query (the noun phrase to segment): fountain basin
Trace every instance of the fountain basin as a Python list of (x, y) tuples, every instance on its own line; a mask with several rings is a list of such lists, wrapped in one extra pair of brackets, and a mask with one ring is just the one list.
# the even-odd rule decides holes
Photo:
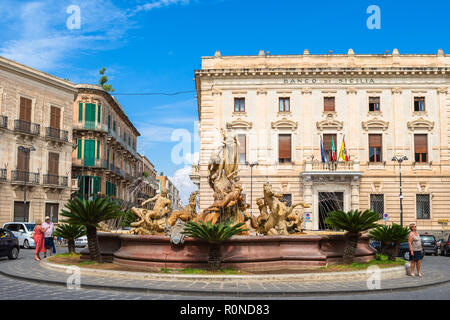
[[(303, 235), (281, 236), (235, 236), (231, 239), (224, 242), (221, 247), (222, 261), (222, 267), (251, 271), (271, 271), (291, 269), (302, 269), (306, 267), (318, 267), (342, 262), (345, 243), (344, 234), (335, 235)], [(152, 271), (158, 271), (162, 268), (178, 269), (187, 268), (207, 268), (208, 252), (209, 246), (207, 242), (192, 238), (185, 238), (185, 245), (177, 246), (170, 243), (170, 238), (165, 236), (143, 236), (123, 234), (99, 233), (100, 249), (103, 255), (111, 256), (112, 248), (120, 245), (112, 254), (112, 263), (136, 269)], [(376, 250), (371, 247), (368, 238), (363, 236), (358, 242), (355, 257), (355, 262), (366, 262), (375, 258)], [(82, 253), (83, 257), (88, 253), (85, 249)], [(109, 249), (104, 252), (102, 248)]]

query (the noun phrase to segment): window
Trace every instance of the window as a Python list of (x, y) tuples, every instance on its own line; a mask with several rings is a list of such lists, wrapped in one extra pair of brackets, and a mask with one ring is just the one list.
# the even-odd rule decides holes
[(290, 112), (290, 98), (286, 97), (282, 97), (284, 98), (279, 98), (279, 112)]
[(14, 222), (28, 222), (29, 220), (29, 210), (30, 202), (27, 202), (26, 205), (26, 209), (24, 209), (24, 202), (22, 201), (15, 201), (14, 204)]
[(327, 157), (327, 161), (331, 161), (332, 159), (332, 146), (334, 142), (335, 148), (335, 153), (336, 151), (336, 134), (323, 134), (323, 145), (325, 156)]
[(291, 161), (291, 135), (289, 134), (280, 134), (279, 137), (279, 163), (290, 163)]
[(31, 99), (20, 97), (20, 106), (19, 119), (26, 122), (31, 122), (32, 101)]
[(245, 112), (245, 98), (234, 98), (234, 102), (235, 106), (234, 108), (234, 112)]
[(370, 197), (370, 210), (376, 212), (380, 215), (380, 219), (382, 218), (384, 211), (384, 195), (382, 194), (371, 194)]
[(282, 194), (282, 197), (280, 201), (285, 203), (286, 205), (290, 207), (292, 204), (292, 195), (290, 194)]
[(414, 145), (415, 161), (420, 163), (424, 163), (427, 162), (427, 134), (415, 134), (414, 137)]
[(335, 111), (335, 97), (324, 97), (324, 111)]
[(428, 194), (417, 194), (416, 197), (416, 207), (417, 219), (430, 219), (430, 195)]
[(239, 134), (238, 137), (239, 146), (238, 149), (238, 153), (239, 163), (244, 164), (245, 164), (246, 160), (246, 135), (244, 134)]
[(381, 162), (382, 160), (382, 135), (380, 134), (369, 134), (369, 162), (375, 163), (377, 162)]
[(58, 184), (59, 166), (59, 154), (50, 152), (48, 158), (48, 183), (57, 185)]
[(51, 106), (50, 119), (50, 127), (55, 129), (59, 129), (60, 128), (61, 110), (60, 108), (53, 106)]
[(52, 223), (58, 223), (58, 218), (59, 204), (57, 203), (46, 203), (45, 206), (45, 215), (50, 217)]
[(376, 111), (380, 111), (380, 97), (369, 97), (369, 111), (373, 112)]
[(414, 97), (414, 111), (425, 111), (425, 97)]

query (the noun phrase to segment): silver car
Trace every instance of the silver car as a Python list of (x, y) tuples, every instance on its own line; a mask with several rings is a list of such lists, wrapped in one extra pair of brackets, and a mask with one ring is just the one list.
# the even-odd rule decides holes
[(31, 248), (35, 248), (35, 243), (33, 239), (32, 240), (31, 235), (36, 225), (34, 223), (28, 222), (8, 222), (3, 225), (3, 228), (10, 230), (18, 239), (19, 241), (19, 246), (21, 246), (26, 249)]

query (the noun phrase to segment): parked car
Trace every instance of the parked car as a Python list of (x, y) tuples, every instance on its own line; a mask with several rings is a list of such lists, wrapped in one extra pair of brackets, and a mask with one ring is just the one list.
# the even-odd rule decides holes
[(440, 251), (441, 255), (448, 256), (450, 253), (450, 247), (449, 249), (450, 243), (450, 233), (446, 233), (448, 234), (445, 234), (440, 245)]
[[(400, 257), (407, 261), (409, 261), (410, 257), (410, 253), (409, 244), (408, 242), (401, 242), (400, 245), (398, 255), (398, 257)], [(370, 244), (372, 247), (378, 251), (380, 250), (381, 246), (381, 242), (379, 241), (371, 241)]]
[(8, 256), (9, 259), (13, 260), (18, 258), (19, 252), (19, 241), (17, 237), (9, 230), (2, 228), (0, 228), (0, 257), (7, 256)]
[(3, 225), (3, 228), (10, 230), (18, 239), (19, 243), (19, 246), (21, 246), (26, 249), (35, 247), (35, 243), (33, 239), (32, 240), (31, 235), (35, 227), (35, 223), (25, 222), (8, 222)]
[(438, 255), (438, 247), (437, 242), (434, 236), (432, 235), (426, 234), (422, 234), (424, 235), (420, 235), (423, 249), (424, 250), (424, 254), (432, 254), (436, 256)]
[(75, 246), (78, 247), (84, 247), (88, 244), (87, 237), (88, 236), (82, 236), (82, 237), (75, 239)]

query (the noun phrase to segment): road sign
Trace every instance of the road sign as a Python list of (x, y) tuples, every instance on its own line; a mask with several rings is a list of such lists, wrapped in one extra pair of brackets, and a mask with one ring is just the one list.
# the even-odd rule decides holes
[(384, 213), (383, 215), (383, 219), (386, 221), (388, 221), (389, 216), (388, 213)]
[(305, 216), (305, 220), (310, 221), (308, 220), (312, 220), (311, 219), (310, 213), (306, 213)]
[(438, 223), (441, 224), (447, 224), (448, 223), (448, 219), (438, 219)]

